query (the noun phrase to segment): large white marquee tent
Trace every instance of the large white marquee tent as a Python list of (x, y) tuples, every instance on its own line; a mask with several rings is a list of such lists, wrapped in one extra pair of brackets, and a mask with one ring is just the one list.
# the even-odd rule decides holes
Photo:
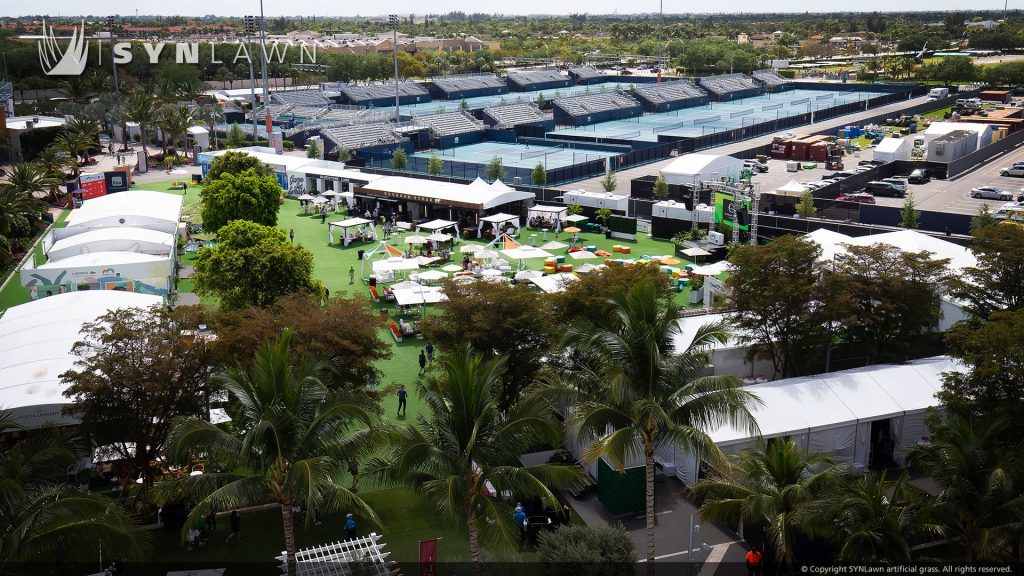
[(184, 196), (153, 191), (131, 190), (107, 195), (87, 200), (81, 206), (70, 213), (66, 220), (66, 228), (89, 228), (130, 227), (150, 229), (168, 233), (175, 232), (180, 220)]

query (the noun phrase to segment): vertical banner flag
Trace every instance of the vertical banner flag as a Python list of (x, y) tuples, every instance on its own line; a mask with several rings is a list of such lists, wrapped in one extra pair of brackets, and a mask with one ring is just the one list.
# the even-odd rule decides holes
[(419, 563), (420, 567), (419, 576), (436, 576), (438, 538), (433, 539), (419, 542)]

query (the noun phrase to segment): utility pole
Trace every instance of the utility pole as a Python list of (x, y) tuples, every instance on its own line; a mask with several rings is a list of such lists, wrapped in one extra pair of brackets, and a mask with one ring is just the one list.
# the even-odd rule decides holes
[(395, 88), (395, 119), (396, 125), (400, 120), (400, 90), (399, 85), (398, 62), (397, 37), (398, 16), (392, 13), (389, 17), (389, 22), (392, 28), (393, 34), (393, 54), (394, 66)]
[(114, 59), (114, 46), (115, 42), (114, 31), (114, 16), (108, 16), (107, 19), (108, 30), (110, 38), (111, 56), (111, 60), (113, 72), (113, 82), (115, 91), (119, 93), (119, 87), (117, 65)]
[(255, 81), (254, 66), (252, 60), (252, 48), (251, 37), (256, 29), (253, 15), (247, 15), (244, 17), (245, 29), (245, 38), (248, 55), (251, 87), (250, 85), (251, 98), (254, 147), (258, 139), (258, 127), (256, 109), (257, 104), (255, 90)]
[(268, 73), (267, 69), (268, 61), (265, 43), (265, 33), (263, 7), (263, 0), (260, 0), (260, 8), (259, 27), (261, 51), (262, 83), (263, 81), (263, 101), (264, 105), (269, 104), (269, 96)]

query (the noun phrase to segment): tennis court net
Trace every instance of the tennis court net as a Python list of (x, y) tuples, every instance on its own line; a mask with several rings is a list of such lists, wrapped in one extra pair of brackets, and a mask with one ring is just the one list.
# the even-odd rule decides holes
[(654, 127), (652, 130), (653, 133), (659, 133), (683, 127), (685, 125), (685, 121), (674, 123), (667, 125)]
[(523, 152), (519, 155), (521, 160), (538, 157), (560, 151), (564, 147), (561, 145), (555, 145), (557, 146), (547, 147), (535, 150), (531, 150)]

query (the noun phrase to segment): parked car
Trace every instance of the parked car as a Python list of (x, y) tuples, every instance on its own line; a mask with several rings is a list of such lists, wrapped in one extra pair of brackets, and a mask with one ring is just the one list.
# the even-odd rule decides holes
[(858, 166), (873, 167), (881, 166), (885, 162), (874, 160), (863, 160), (858, 162)]
[(884, 181), (873, 181), (865, 184), (865, 191), (869, 192), (875, 195), (882, 195), (903, 198), (906, 194), (905, 184), (902, 189), (893, 183)]
[(756, 173), (763, 173), (768, 172), (769, 168), (768, 164), (761, 162), (757, 160), (745, 160), (743, 166), (744, 168)]
[(1024, 164), (1018, 164), (1014, 163), (1016, 164), (1004, 168), (1000, 170), (1000, 175), (1006, 177), (1006, 176), (1019, 177), (1024, 177)]
[(971, 197), (976, 198), (994, 199), (1008, 201), (1012, 201), (1013, 197), (1012, 193), (993, 186), (983, 186), (981, 187), (973, 188), (971, 191)]
[(837, 197), (836, 200), (850, 202), (868, 204), (876, 204), (875, 197), (871, 194), (866, 192), (857, 192), (855, 193), (850, 193)]
[(1007, 219), (1015, 221), (1020, 221), (1024, 220), (1024, 202), (1019, 197), (1017, 202), (1009, 202), (1001, 206), (993, 212), (993, 217), (1000, 219)]
[(908, 186), (908, 182), (906, 180), (898, 178), (886, 178), (880, 181), (891, 184), (899, 190), (905, 195), (907, 191)]
[(829, 178), (836, 179), (840, 179), (847, 178), (854, 175), (854, 172), (844, 171), (838, 171), (828, 176)]
[(926, 183), (930, 181), (930, 175), (926, 169), (914, 169), (908, 177), (907, 181), (911, 184), (922, 184)]

